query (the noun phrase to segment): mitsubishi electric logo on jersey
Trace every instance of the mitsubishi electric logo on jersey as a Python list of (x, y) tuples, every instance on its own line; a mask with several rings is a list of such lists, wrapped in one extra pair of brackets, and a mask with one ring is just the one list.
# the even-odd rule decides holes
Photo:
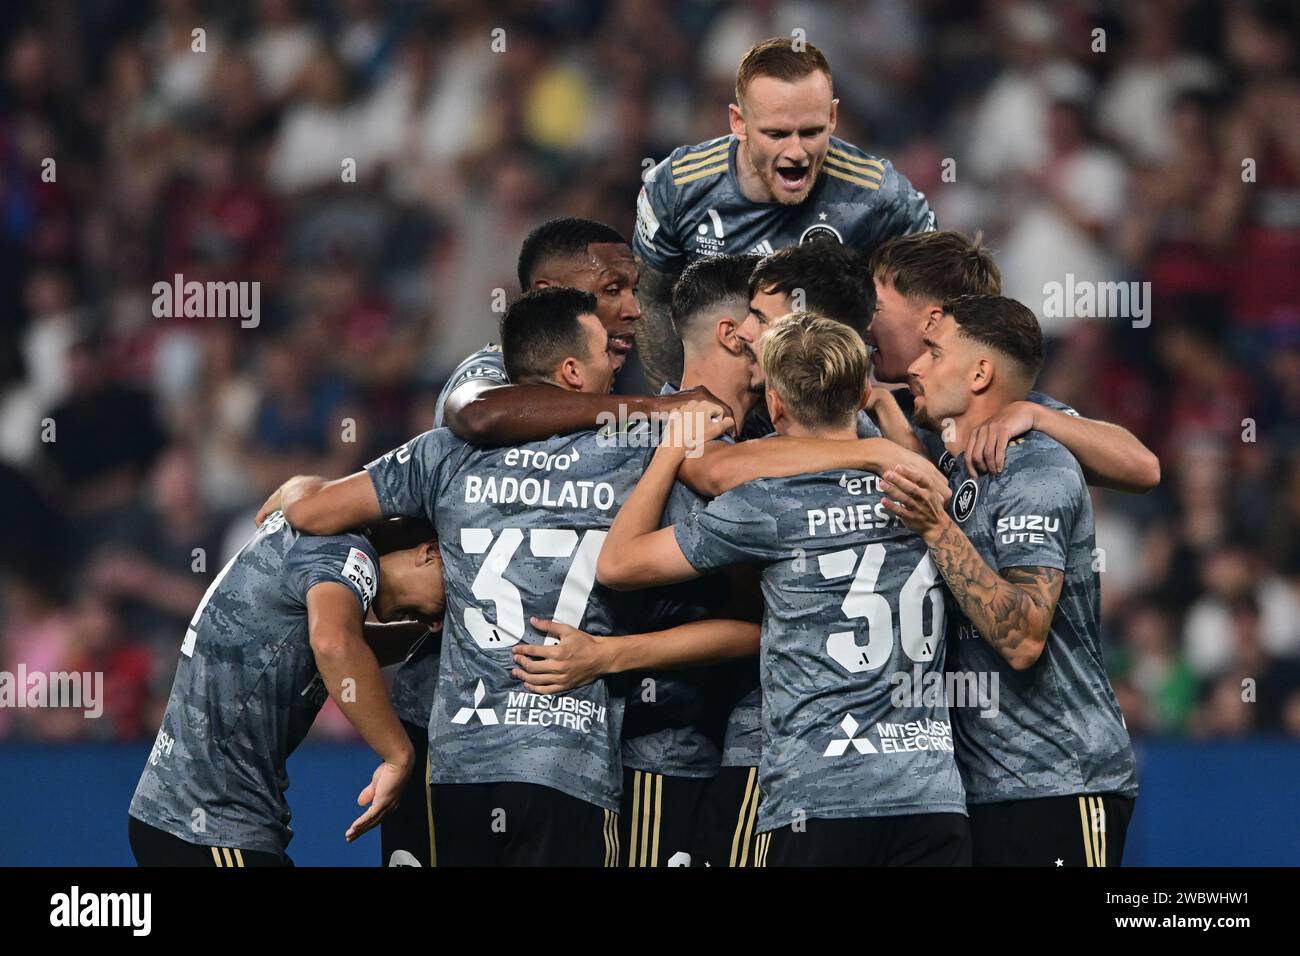
[(706, 212), (710, 222), (700, 222), (696, 229), (696, 252), (703, 256), (715, 256), (721, 254), (725, 251), (725, 233), (721, 217), (714, 208), (709, 208)]
[(483, 706), (486, 695), (484, 683), (480, 678), (475, 689), (472, 706), (461, 707), (451, 719), (453, 725), (467, 725), (476, 719), (483, 725), (559, 727), (590, 735), (595, 723), (604, 725), (606, 721), (606, 707), (595, 702), (563, 694), (549, 695), (517, 691), (509, 691), (503, 718), (491, 707)]
[(850, 745), (861, 755), (874, 754), (879, 752), (867, 737), (859, 738), (855, 737), (860, 725), (851, 715), (846, 715), (839, 725), (845, 734), (844, 738), (834, 739), (829, 743), (824, 753), (824, 757), (836, 757), (843, 756), (847, 751)]
[(954, 748), (950, 722), (928, 718), (900, 723), (879, 722), (874, 726), (879, 744), (875, 746), (865, 735), (858, 738), (857, 733), (861, 725), (850, 715), (846, 715), (839, 725), (846, 737), (832, 739), (824, 752), (823, 757), (840, 757), (846, 754), (851, 745), (859, 755), (901, 753), (920, 751), (941, 751), (952, 752)]
[(508, 701), (504, 722), (508, 725), (559, 727), (587, 734), (591, 733), (594, 721), (604, 725), (606, 718), (606, 707), (595, 702), (566, 695), (552, 695), (513, 691), (508, 694)]
[(452, 718), (451, 723), (460, 725), (467, 724), (476, 716), (482, 725), (495, 725), (499, 723), (497, 715), (493, 709), (480, 706), (487, 694), (483, 682), (480, 678), (477, 684), (474, 694), (472, 707), (462, 707)]

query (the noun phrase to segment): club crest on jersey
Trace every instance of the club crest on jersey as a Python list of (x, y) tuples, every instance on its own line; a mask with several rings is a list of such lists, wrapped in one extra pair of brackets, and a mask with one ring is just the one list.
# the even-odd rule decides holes
[(706, 210), (708, 222), (700, 222), (696, 228), (695, 248), (697, 253), (704, 256), (713, 256), (722, 254), (725, 250), (725, 232), (721, 217), (713, 207)]
[(978, 487), (974, 479), (966, 479), (953, 497), (952, 511), (954, 516), (958, 522), (964, 522), (973, 512), (977, 498)]
[(940, 457), (938, 464), (938, 468), (944, 475), (948, 476), (952, 474), (956, 464), (956, 459), (949, 451), (945, 450)]
[(844, 241), (839, 231), (835, 228), (825, 223), (817, 223), (806, 228), (800, 236), (799, 241), (800, 245), (811, 241), (823, 239), (832, 239), (842, 244)]

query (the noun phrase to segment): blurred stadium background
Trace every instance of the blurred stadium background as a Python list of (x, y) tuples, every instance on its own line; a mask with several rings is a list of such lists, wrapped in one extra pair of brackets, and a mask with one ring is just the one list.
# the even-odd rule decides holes
[[(572, 0), (526, 3), (281, 0), (43, 0), (0, 10), (0, 527), (0, 670), (103, 671), (106, 712), (95, 721), (68, 710), (0, 709), (0, 863), (126, 863), (125, 808), (164, 707), (186, 622), (212, 576), (250, 532), (253, 509), (290, 473), (343, 474), (432, 424), (432, 400), (455, 363), (495, 335), (494, 289), (516, 294), (515, 253), (530, 228), (559, 213), (599, 218), (630, 235), (643, 160), (723, 132), (737, 59), (755, 40), (800, 29), (829, 55), (841, 104), (838, 135), (892, 160), (929, 197), (943, 227), (983, 232), (998, 254), (1007, 290), (1039, 312), (1051, 342), (1042, 389), (1090, 415), (1126, 424), (1162, 457), (1162, 488), (1143, 497), (1096, 493), (1108, 664), (1139, 753), (1143, 789), (1130, 837), (1132, 863), (1300, 863), (1300, 337), (1300, 7), (1296, 3), (1163, 0), (1148, 2), (760, 2)], [(372, 762), (330, 704), (292, 769), (298, 862), (375, 863), (377, 840), (345, 849), (341, 835)], [(1043, 318), (1043, 286), (1067, 273), (1153, 283), (1151, 321)], [(260, 281), (260, 320), (154, 318), (151, 287), (180, 273), (188, 280)], [(355, 182), (343, 182), (341, 158), (355, 159)], [(57, 422), (57, 441), (41, 441), (45, 418)], [(1243, 158), (1254, 159), (1255, 181), (1243, 182)]]

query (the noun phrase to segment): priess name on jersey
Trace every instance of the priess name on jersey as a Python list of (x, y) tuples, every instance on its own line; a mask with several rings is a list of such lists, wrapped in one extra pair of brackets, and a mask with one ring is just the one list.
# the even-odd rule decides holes
[(596, 509), (606, 511), (613, 507), (615, 500), (614, 488), (610, 483), (586, 480), (558, 482), (558, 491), (549, 479), (524, 478), (520, 479), (510, 476), (499, 478), (470, 475), (465, 478), (464, 501), (469, 504), (487, 503), (494, 504), (520, 504), (553, 508)]
[(1045, 543), (1045, 533), (1055, 533), (1060, 531), (1060, 518), (1038, 515), (1024, 515), (1022, 516), (1007, 516), (998, 518), (996, 527), (1001, 543), (1008, 544), (1020, 542), (1037, 543)]
[(898, 519), (887, 510), (882, 499), (872, 504), (864, 503), (840, 507), (836, 506), (807, 510), (808, 532), (809, 536), (846, 534), (865, 530), (884, 529), (898, 523)]

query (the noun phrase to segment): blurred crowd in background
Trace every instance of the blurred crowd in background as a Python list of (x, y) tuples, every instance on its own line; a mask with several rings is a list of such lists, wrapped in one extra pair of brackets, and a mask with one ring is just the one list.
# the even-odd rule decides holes
[[(280, 481), (296, 472), (339, 476), (430, 426), (436, 391), (460, 358), (494, 338), (499, 293), (516, 294), (515, 255), (526, 232), (555, 214), (597, 217), (630, 236), (643, 161), (725, 132), (737, 60), (754, 41), (800, 29), (829, 56), (840, 106), (838, 136), (892, 160), (929, 198), (943, 227), (983, 233), (1004, 271), (1005, 289), (1041, 315), (1050, 346), (1041, 389), (1090, 415), (1125, 424), (1161, 456), (1163, 486), (1145, 497), (1095, 491), (1107, 659), (1129, 727), (1136, 735), (1300, 734), (1300, 10), (1296, 3), (1193, 0), (1086, 2), (587, 0), (408, 2), (377, 0), (45, 0), (0, 10), (0, 525), (0, 671), (103, 671), (105, 716), (87, 721), (78, 711), (0, 709), (0, 739), (144, 739), (155, 734), (188, 620), (212, 578), (252, 531), (252, 512)], [(1067, 275), (1152, 283), (1149, 322), (1045, 316), (1044, 285)], [(257, 326), (232, 318), (155, 318), (152, 287), (183, 279), (260, 282)], [(318, 736), (350, 733), (334, 710), (319, 721)]]

